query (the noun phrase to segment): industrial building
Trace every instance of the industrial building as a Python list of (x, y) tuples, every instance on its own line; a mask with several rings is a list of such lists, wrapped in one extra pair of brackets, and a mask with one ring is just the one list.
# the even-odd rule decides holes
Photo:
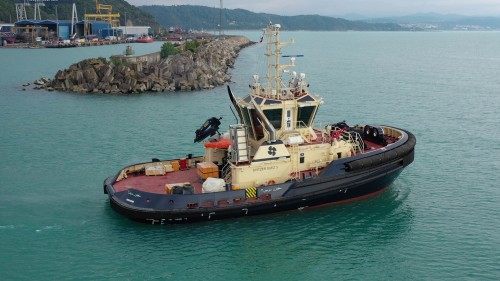
[(107, 36), (104, 32), (112, 28), (110, 23), (102, 21), (82, 21), (76, 22), (74, 26), (72, 26), (72, 22), (68, 20), (23, 20), (15, 23), (15, 30), (18, 35), (24, 35), (25, 39), (36, 37), (41, 37), (45, 40), (57, 39), (62, 40), (67, 40), (78, 37), (87, 36), (98, 38), (103, 38)]
[(41, 37), (45, 40), (53, 40), (57, 39), (62, 40), (66, 40), (83, 37), (103, 39), (108, 38), (137, 38), (144, 35), (153, 35), (152, 27), (146, 26), (126, 26), (112, 27), (110, 23), (103, 21), (98, 21), (92, 20), (86, 21), (84, 20), (76, 22), (73, 27), (71, 20), (23, 20), (15, 23), (15, 28), (14, 29), (18, 35), (23, 35), (26, 41), (34, 41), (29, 39), (32, 38)]
[(43, 37), (46, 41), (49, 38), (56, 38), (69, 39), (72, 25), (71, 21), (59, 20), (61, 21), (47, 20), (23, 20), (15, 23), (15, 30), (18, 35), (23, 35), (26, 37)]
[[(152, 34), (150, 26), (125, 26), (119, 27), (120, 18), (120, 14), (113, 11), (112, 5), (98, 4), (96, 0), (96, 13), (85, 13), (84, 20), (79, 21), (74, 1), (73, 3), (72, 20), (41, 20), (40, 15), (40, 7), (44, 6), (44, 2), (52, 0), (31, 0), (22, 2), (16, 2), (17, 21), (12, 31), (14, 34), (13, 38), (25, 42), (33, 42), (41, 40), (46, 41), (56, 41), (86, 38), (87, 40), (92, 39), (103, 39), (107, 38), (120, 39), (124, 39), (128, 37), (132, 37), (136, 38), (143, 35)], [(32, 5), (34, 6), (34, 19), (27, 19), (26, 8)]]
[(111, 29), (111, 24), (107, 22), (102, 21), (88, 20), (89, 21), (82, 20), (84, 21), (80, 21), (75, 24), (76, 35), (77, 37), (86, 36), (90, 36), (92, 37), (101, 39), (107, 36), (103, 36), (104, 29), (105, 30)]
[(116, 29), (127, 38), (132, 37), (136, 38), (145, 35), (153, 35), (153, 31), (151, 27), (149, 26), (120, 26), (116, 28)]

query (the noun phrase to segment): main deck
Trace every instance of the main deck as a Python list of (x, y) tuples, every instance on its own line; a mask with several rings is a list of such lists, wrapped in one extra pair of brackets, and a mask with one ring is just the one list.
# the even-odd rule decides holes
[[(154, 173), (138, 172), (128, 173), (125, 168), (119, 178), (113, 185), (116, 192), (124, 191), (132, 188), (146, 192), (160, 194), (164, 194), (168, 193), (167, 186), (183, 185), (190, 184), (193, 188), (193, 193), (197, 194), (202, 192), (203, 179), (197, 174), (196, 162), (194, 158), (193, 161), (189, 162), (185, 167), (168, 172)], [(324, 134), (322, 131), (314, 130), (316, 134), (316, 138), (312, 138), (307, 142), (299, 145), (303, 146), (314, 145), (333, 141), (332, 137)], [(366, 146), (363, 153), (367, 153), (382, 148), (383, 146), (367, 140), (364, 141)], [(392, 136), (386, 136), (387, 144), (395, 143), (399, 138)], [(313, 174), (308, 171), (300, 171), (309, 174)]]

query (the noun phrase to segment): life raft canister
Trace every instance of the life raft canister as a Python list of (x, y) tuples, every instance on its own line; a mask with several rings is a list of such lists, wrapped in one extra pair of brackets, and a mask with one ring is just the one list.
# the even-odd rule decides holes
[(220, 139), (220, 140), (213, 142), (205, 142), (204, 144), (205, 148), (215, 148), (226, 149), (228, 148), (230, 144), (230, 140), (226, 139)]

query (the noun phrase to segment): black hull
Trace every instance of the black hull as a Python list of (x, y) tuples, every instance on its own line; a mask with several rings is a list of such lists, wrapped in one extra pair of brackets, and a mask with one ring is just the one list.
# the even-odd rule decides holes
[(111, 207), (119, 213), (132, 220), (152, 224), (162, 224), (185, 223), (205, 221), (226, 219), (275, 213), (280, 212), (338, 203), (342, 203), (353, 200), (365, 198), (371, 195), (375, 195), (390, 185), (402, 170), (398, 170), (362, 185), (350, 185), (350, 187), (336, 189), (331, 191), (303, 197), (285, 200), (273, 200), (263, 203), (262, 202), (234, 207), (214, 208), (202, 210), (197, 210), (190, 212), (185, 210), (173, 211), (167, 211), (143, 210), (132, 208), (111, 197), (110, 199)]
[[(104, 192), (109, 194), (111, 207), (119, 213), (132, 220), (153, 224), (167, 224), (196, 222), (234, 218), (267, 214), (330, 204), (342, 203), (351, 200), (362, 199), (381, 192), (393, 182), (406, 166), (413, 162), (414, 156), (415, 137), (410, 133), (406, 132), (405, 139), (398, 144), (384, 150), (335, 161), (325, 168), (319, 176), (301, 181), (296, 181), (268, 186), (258, 190), (259, 200), (240, 203), (232, 199), (245, 197), (245, 190), (223, 192), (212, 194), (180, 195), (177, 196), (147, 193), (131, 189), (131, 190), (115, 193), (112, 185), (117, 176), (108, 178), (104, 184)], [(208, 198), (216, 202), (221, 199), (227, 200), (228, 204), (221, 206), (202, 207), (197, 205), (193, 208), (186, 208), (190, 203), (196, 200), (200, 202)], [(168, 200), (174, 203), (179, 205), (169, 205)], [(150, 202), (159, 202), (152, 207)], [(140, 203), (145, 201), (149, 203)]]

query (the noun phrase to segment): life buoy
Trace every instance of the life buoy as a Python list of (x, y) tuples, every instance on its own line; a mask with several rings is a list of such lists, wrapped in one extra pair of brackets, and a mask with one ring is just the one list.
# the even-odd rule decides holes
[(269, 180), (268, 183), (268, 185), (273, 185), (277, 183), (273, 180)]

